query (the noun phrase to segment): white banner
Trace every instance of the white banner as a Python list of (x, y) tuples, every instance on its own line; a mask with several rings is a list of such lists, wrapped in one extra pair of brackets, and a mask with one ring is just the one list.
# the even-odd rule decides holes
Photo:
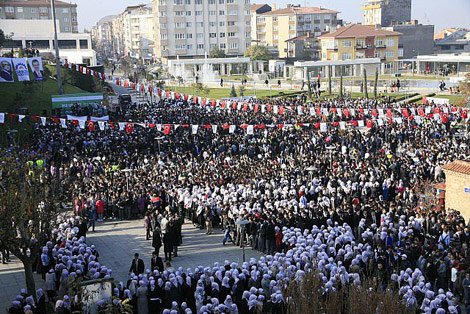
[(236, 126), (234, 125), (230, 125), (229, 128), (229, 133), (234, 133), (236, 128)]
[(247, 134), (249, 135), (253, 135), (254, 133), (254, 126), (252, 125), (248, 125), (247, 128)]
[(67, 128), (66, 119), (61, 118), (60, 120), (62, 128)]
[(109, 121), (109, 116), (107, 115), (108, 116), (98, 117), (90, 117), (90, 121), (94, 122), (101, 121)]
[(105, 130), (105, 122), (103, 121), (98, 121), (98, 124), (99, 128), (101, 131)]
[(193, 135), (197, 134), (198, 128), (200, 126), (196, 125), (191, 125), (191, 130)]
[(79, 116), (67, 115), (67, 120), (72, 121), (76, 120), (77, 121), (86, 121), (88, 120), (88, 116)]
[(212, 130), (215, 135), (217, 132), (217, 127), (219, 126), (215, 125), (212, 125)]
[(29, 72), (29, 71), (26, 58), (13, 58), (12, 60), (18, 79), (18, 81), (30, 81)]
[(42, 125), (45, 126), (46, 125), (46, 121), (47, 121), (46, 117), (40, 117)]
[(13, 73), (13, 67), (11, 62), (11, 58), (0, 58), (0, 82), (14, 82)]

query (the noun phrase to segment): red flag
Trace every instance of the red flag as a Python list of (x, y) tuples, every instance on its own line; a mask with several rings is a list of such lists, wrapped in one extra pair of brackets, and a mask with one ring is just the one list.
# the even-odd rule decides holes
[(408, 109), (407, 108), (403, 108), (402, 111), (403, 116), (406, 118), (408, 118), (409, 114)]
[(259, 109), (259, 105), (256, 103), (254, 106), (254, 112), (257, 113)]
[(442, 123), (448, 123), (449, 119), (448, 121), (448, 115), (444, 113), (442, 114), (441, 115), (441, 119)]
[(249, 104), (245, 103), (243, 105), (243, 111), (247, 111), (248, 107), (248, 105)]
[(216, 105), (216, 100), (214, 99), (212, 99), (211, 102), (212, 107), (215, 107)]
[(91, 133), (92, 132), (95, 130), (95, 126), (93, 121), (88, 121), (88, 129)]
[(133, 132), (134, 127), (132, 123), (127, 123), (125, 129), (126, 133), (129, 134)]
[(354, 125), (356, 128), (358, 125), (358, 121), (357, 120), (354, 120), (350, 121), (352, 125)]
[(377, 109), (372, 109), (371, 114), (373, 115), (371, 116), (377, 117), (378, 115)]
[(468, 114), (467, 109), (462, 109), (461, 114), (461, 116), (463, 119), (467, 119)]
[(164, 133), (165, 135), (169, 135), (171, 131), (171, 127), (170, 124), (165, 124), (164, 127)]
[(284, 114), (285, 112), (285, 108), (282, 106), (280, 106), (279, 109), (279, 114)]
[(425, 115), (425, 113), (423, 109), (422, 108), (418, 108), (418, 112), (419, 116), (424, 117)]
[[(349, 112), (348, 108), (344, 108), (343, 110), (343, 114), (347, 117), (349, 117)], [(319, 114), (318, 112), (317, 114)]]
[(372, 128), (373, 126), (373, 121), (371, 119), (367, 119), (366, 123), (366, 127), (368, 128)]

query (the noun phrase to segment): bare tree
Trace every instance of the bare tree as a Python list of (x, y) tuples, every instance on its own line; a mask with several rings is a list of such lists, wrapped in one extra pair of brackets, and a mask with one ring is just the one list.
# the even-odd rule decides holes
[(25, 275), (26, 286), (29, 294), (35, 296), (35, 282), (33, 274), (33, 265), (40, 255), (41, 248), (46, 242), (54, 223), (57, 210), (52, 196), (48, 174), (43, 164), (25, 160), (24, 153), (13, 151), (11, 155), (1, 158), (0, 169), (0, 183), (1, 187), (0, 200), (0, 240), (5, 248), (17, 257), (23, 263)]

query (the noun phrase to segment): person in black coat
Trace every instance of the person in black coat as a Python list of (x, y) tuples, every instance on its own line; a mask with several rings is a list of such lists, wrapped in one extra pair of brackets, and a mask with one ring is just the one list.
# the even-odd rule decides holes
[(152, 242), (152, 246), (155, 250), (156, 255), (158, 258), (159, 254), (159, 251), (162, 245), (162, 240), (161, 235), (160, 228), (157, 227), (154, 231), (153, 233)]
[(131, 266), (129, 270), (129, 273), (133, 273), (137, 275), (142, 274), (144, 273), (145, 269), (144, 263), (142, 259), (139, 258), (139, 254), (137, 253), (134, 254), (134, 258), (132, 261)]
[(162, 259), (158, 256), (156, 252), (154, 252), (152, 253), (151, 264), (151, 269), (152, 271), (156, 269), (160, 272), (162, 272), (164, 271), (164, 267)]

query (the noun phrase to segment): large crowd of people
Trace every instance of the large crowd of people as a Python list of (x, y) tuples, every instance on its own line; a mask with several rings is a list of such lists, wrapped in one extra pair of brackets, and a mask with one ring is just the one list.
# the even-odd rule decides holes
[[(38, 291), (36, 303), (23, 291), (12, 304), (10, 313), (38, 313), (44, 302), (53, 302), (58, 313), (79, 305), (78, 297), (69, 294), (69, 277), (110, 278), (113, 272), (99, 263), (99, 254), (85, 239), (86, 231), (94, 231), (96, 222), (105, 219), (144, 219), (147, 236), (155, 250), (150, 268), (141, 267), (138, 255), (132, 263), (130, 278), (114, 278), (121, 281), (113, 287), (114, 306), (132, 305), (135, 313), (286, 313), (286, 301), (282, 292), (290, 280), (300, 280), (311, 270), (319, 271), (325, 294), (347, 285), (360, 285), (371, 278), (377, 290), (393, 289), (403, 300), (409, 309), (421, 313), (464, 313), (470, 304), (470, 278), (468, 266), (469, 225), (457, 211), (423, 199), (423, 193), (444, 179), (443, 166), (452, 161), (469, 159), (467, 114), (450, 106), (439, 107), (446, 115), (437, 117), (430, 110), (409, 104), (405, 112), (397, 104), (365, 99), (324, 100), (307, 104), (304, 96), (252, 101), (246, 105), (252, 110), (197, 105), (182, 99), (166, 98), (154, 103), (134, 103), (114, 119), (133, 122), (133, 128), (108, 127), (104, 130), (92, 130), (72, 124), (65, 128), (54, 123), (38, 124), (31, 137), (31, 147), (38, 159), (45, 160), (54, 182), (53, 189), (65, 199), (72, 202), (74, 217), (60, 224), (42, 251), (40, 271), (45, 278), (46, 292)], [(242, 263), (227, 262), (184, 269), (172, 267), (171, 262), (178, 254), (177, 247), (182, 244), (181, 227), (186, 219), (210, 234), (216, 226), (224, 231), (224, 242), (248, 246), (265, 254), (262, 258)], [(250, 135), (242, 125), (258, 125)], [(326, 129), (319, 128), (319, 123), (329, 123)], [(169, 132), (160, 126), (171, 123)], [(105, 300), (96, 305), (104, 308)], [(400, 120), (391, 118), (398, 113)]]

